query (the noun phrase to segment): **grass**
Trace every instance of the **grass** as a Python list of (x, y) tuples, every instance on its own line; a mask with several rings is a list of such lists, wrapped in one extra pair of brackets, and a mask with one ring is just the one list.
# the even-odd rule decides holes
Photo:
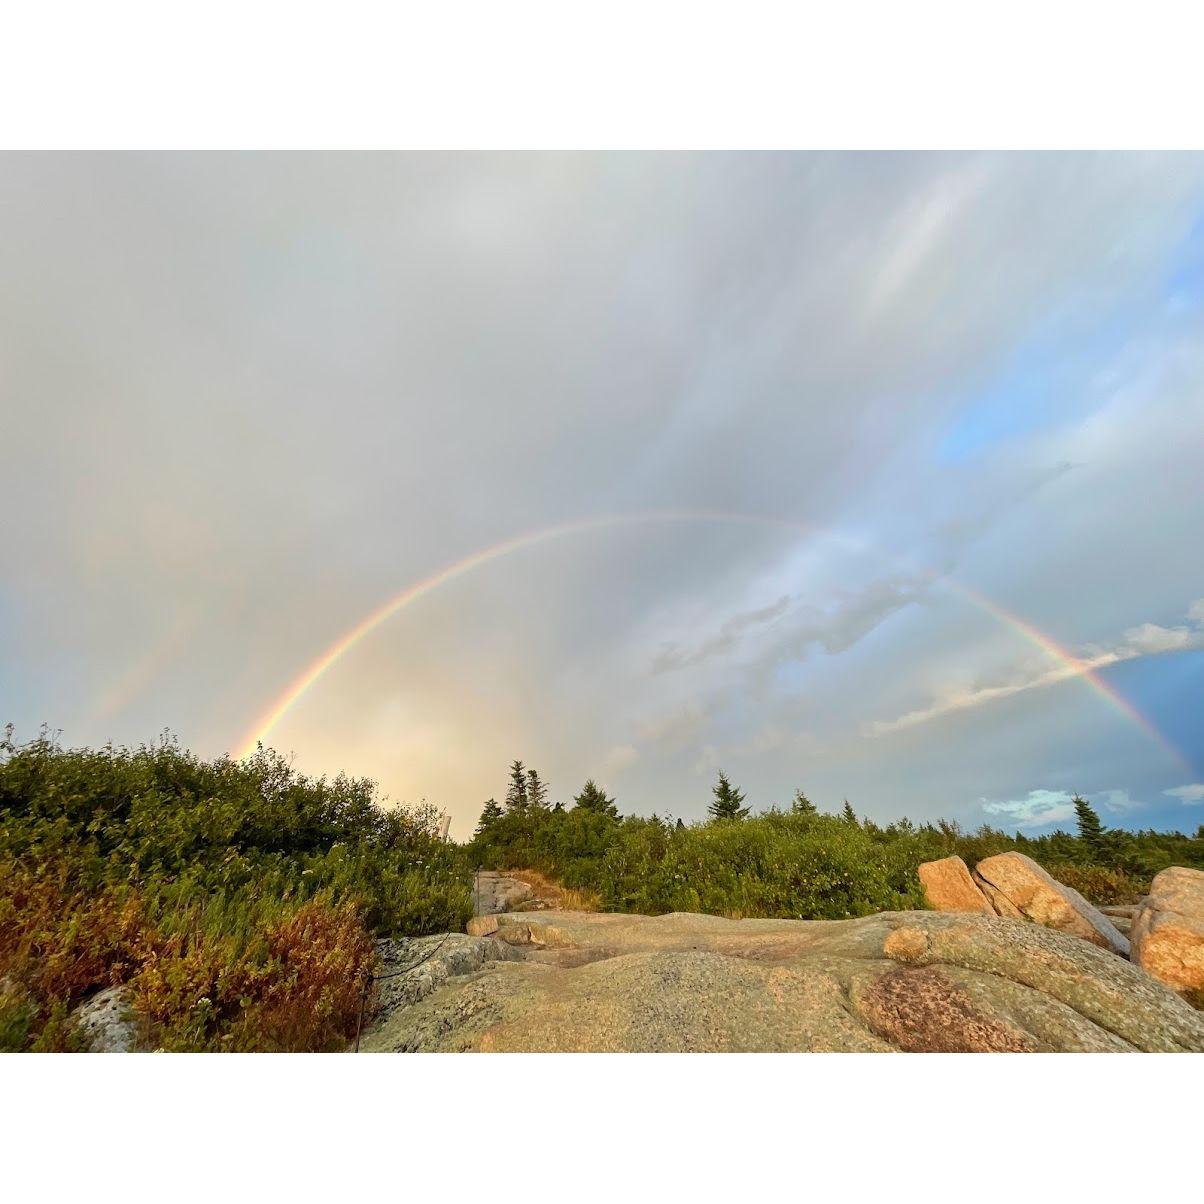
[[(506, 871), (509, 875), (531, 887), (535, 898), (545, 901), (552, 908), (558, 910), (596, 912), (601, 910), (601, 896), (594, 890), (567, 888), (542, 872), (531, 868), (513, 868)], [(523, 910), (521, 906), (516, 910)]]

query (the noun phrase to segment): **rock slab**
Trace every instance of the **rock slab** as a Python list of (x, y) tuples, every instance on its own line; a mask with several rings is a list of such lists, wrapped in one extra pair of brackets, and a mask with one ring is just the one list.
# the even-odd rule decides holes
[(975, 883), (966, 864), (959, 856), (954, 855), (942, 859), (921, 864), (917, 869), (927, 902), (934, 910), (949, 912), (994, 915), (994, 910), (988, 900)]
[(530, 886), (520, 880), (496, 871), (479, 871), (474, 877), (474, 915), (482, 916), (507, 912), (524, 905), (532, 896), (533, 892)]
[(1073, 889), (1059, 882), (1028, 856), (1015, 852), (1007, 852), (981, 860), (976, 867), (976, 875), (991, 891), (992, 902), (1004, 914), (1000, 897), (1026, 918), (1044, 926), (1075, 935), (1119, 955), (1128, 957), (1130, 950), (1129, 941), (1111, 921)]
[(382, 1015), (398, 1007), (416, 1003), (436, 990), (450, 978), (479, 970), (486, 962), (517, 957), (516, 953), (507, 945), (470, 935), (454, 933), (411, 940), (386, 938), (377, 942), (378, 970), (377, 1014)]
[(1155, 978), (1177, 991), (1198, 993), (1204, 998), (1204, 872), (1186, 867), (1169, 867), (1155, 876), (1148, 894), (1135, 913), (1131, 926), (1132, 960)]
[(844, 921), (742, 920), (678, 913), (658, 917), (549, 911), (498, 917), (495, 941), (504, 960), (481, 961), (478, 969), (448, 977), (413, 1005), (396, 1007), (365, 1031), (362, 1049), (382, 1051), (949, 1051), (1204, 1051), (1204, 1014), (1139, 968), (1076, 935), (998, 917), (929, 911), (886, 913)]

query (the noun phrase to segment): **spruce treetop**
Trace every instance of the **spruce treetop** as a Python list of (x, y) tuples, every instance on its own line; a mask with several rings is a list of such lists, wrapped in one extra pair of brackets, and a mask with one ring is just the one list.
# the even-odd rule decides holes
[(579, 794), (573, 799), (576, 807), (617, 818), (618, 814), (617, 807), (613, 798), (608, 797), (604, 789), (591, 778), (587, 780)]
[(1104, 835), (1104, 829), (1097, 813), (1088, 801), (1076, 793), (1072, 801), (1075, 811), (1079, 837), (1089, 846), (1097, 848), (1101, 845)]
[(807, 797), (801, 789), (796, 789), (792, 802), (791, 809), (793, 813), (798, 814), (814, 815), (817, 814), (817, 808)]
[(510, 770), (510, 780), (505, 801), (506, 810), (523, 809), (528, 803), (527, 775), (523, 763), (516, 759), (512, 764)]
[(529, 806), (546, 809), (548, 805), (547, 787), (534, 769), (529, 769), (527, 773), (527, 802)]
[(714, 798), (708, 808), (708, 815), (715, 820), (738, 820), (746, 818), (750, 813), (750, 808), (741, 807), (744, 797), (743, 792), (733, 786), (724, 773), (720, 771), (717, 785), (713, 789)]
[(475, 833), (479, 836), (484, 834), (504, 813), (503, 808), (491, 797), (484, 805), (481, 814)]

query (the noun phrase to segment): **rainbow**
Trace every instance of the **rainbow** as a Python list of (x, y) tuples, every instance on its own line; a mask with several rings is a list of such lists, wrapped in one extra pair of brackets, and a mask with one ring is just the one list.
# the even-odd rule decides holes
[[(282, 718), (324, 673), (364, 638), (407, 606), (442, 586), (484, 565), (516, 552), (566, 536), (614, 526), (652, 521), (655, 516), (648, 514), (613, 515), (573, 520), (519, 535), (474, 552), (410, 586), (385, 602), (332, 644), (294, 679), (279, 698), (257, 719), (236, 755), (240, 759), (252, 754)], [(666, 512), (661, 516), (667, 521), (687, 518), (686, 513)]]
[(1132, 721), (1157, 743), (1175, 760), (1190, 771), (1192, 767), (1188, 760), (1150, 720), (1101, 676), (1100, 669), (1125, 659), (1111, 653), (1094, 659), (1079, 658), (1054, 639), (1014, 613), (1006, 610), (990, 599), (962, 583), (947, 579), (949, 585), (981, 609), (1008, 626), (1051, 657), (1065, 670), (1064, 679), (1079, 678), (1092, 687), (1099, 696)]
[[(700, 510), (661, 510), (579, 518), (528, 532), (478, 550), (408, 586), (376, 608), (324, 650), (286, 688), (255, 721), (242, 740), (236, 758), (251, 757), (278, 724), (321, 677), (362, 640), (413, 603), (446, 584), (498, 559), (557, 539), (603, 529), (660, 522), (721, 522), (758, 524), (797, 532), (835, 534), (827, 529), (793, 520), (741, 513)], [(1182, 765), (1186, 759), (1146, 717), (1104, 680), (1098, 670), (1105, 664), (1079, 658), (1033, 625), (964, 584), (932, 572), (932, 579), (941, 581), (976, 607), (1011, 629), (1052, 658), (1061, 670), (1057, 680), (1078, 678), (1084, 681), (1102, 698), (1136, 724)], [(866, 550), (868, 546), (847, 536), (835, 535), (841, 542)]]

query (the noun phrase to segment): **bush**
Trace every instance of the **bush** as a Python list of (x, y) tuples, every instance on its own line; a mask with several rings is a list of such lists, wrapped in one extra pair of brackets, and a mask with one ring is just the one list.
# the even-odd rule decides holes
[(643, 825), (610, 850), (601, 867), (599, 888), (606, 904), (654, 914), (670, 911), (700, 911), (724, 915), (832, 919), (918, 906), (920, 895), (914, 866), (893, 847), (875, 843), (864, 830), (831, 818), (771, 815), (740, 822), (723, 821), (681, 829)]
[(473, 848), (477, 862), (507, 868), (531, 867), (553, 876), (571, 888), (597, 892), (605, 909), (655, 914), (673, 911), (699, 911), (728, 915), (836, 918), (919, 905), (918, 862), (899, 844), (876, 840), (866, 829), (826, 816), (774, 813), (742, 821), (721, 821), (679, 828), (659, 817), (615, 819), (576, 809), (568, 812), (512, 813), (495, 822)]
[(1070, 862), (1051, 862), (1044, 867), (1054, 877), (1067, 886), (1077, 891), (1090, 901), (1098, 905), (1119, 905), (1137, 903), (1146, 892), (1148, 883), (1122, 870), (1096, 865), (1083, 865)]
[(904, 818), (884, 827), (869, 821), (797, 810), (786, 813), (771, 811), (750, 819), (717, 821), (679, 827), (656, 816), (618, 819), (580, 808), (562, 812), (522, 808), (491, 818), (469, 848), (474, 864), (500, 868), (534, 868), (574, 889), (595, 892), (606, 910), (658, 914), (679, 909), (724, 915), (833, 919), (925, 905), (916, 874), (920, 863), (956, 854), (972, 866), (986, 857), (1011, 850), (1021, 851), (1096, 904), (1131, 903), (1144, 894), (1154, 873), (1172, 863), (1204, 868), (1204, 839), (1173, 833), (1107, 831), (1089, 842), (1061, 831), (1034, 838), (985, 827), (971, 833), (946, 820), (917, 826)]
[(433, 808), (387, 808), (367, 780), (305, 778), (274, 753), (262, 751), (245, 762), (202, 761), (168, 741), (141, 749), (63, 750), (45, 737), (19, 748), (8, 737), (0, 745), (0, 979), (5, 991), (0, 1030), (8, 1047), (71, 1048), (78, 1043), (68, 1019), (70, 1007), (96, 989), (126, 983), (148, 1025), (147, 1040), (171, 1049), (338, 1049), (354, 1031), (363, 979), (372, 964), (374, 933), (419, 935), (462, 928), (471, 912), (470, 866), (461, 849), (436, 840)]
[(178, 934), (168, 939), (160, 956), (144, 964), (132, 982), (135, 1009), (152, 1023), (154, 1042), (168, 1049), (317, 1050), (342, 1048), (355, 1026), (364, 975), (371, 970), (375, 948), (352, 903), (333, 906), (324, 901), (311, 901), (263, 926), (250, 941), (206, 934), (200, 926), (188, 937)]

